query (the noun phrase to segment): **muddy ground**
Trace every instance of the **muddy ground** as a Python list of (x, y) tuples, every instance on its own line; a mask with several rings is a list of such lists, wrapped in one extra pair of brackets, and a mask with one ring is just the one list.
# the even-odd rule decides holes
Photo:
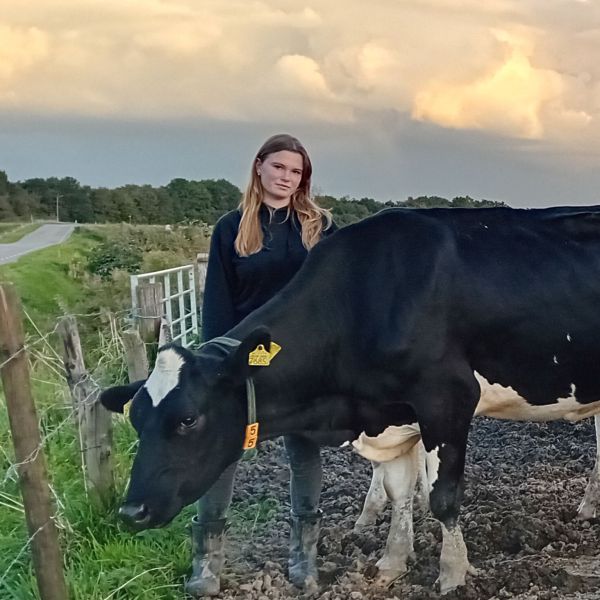
[[(600, 522), (576, 520), (575, 515), (593, 465), (595, 442), (592, 420), (575, 425), (564, 423), (513, 423), (479, 419), (473, 424), (467, 458), (465, 499), (460, 517), (471, 562), (480, 572), (469, 578), (465, 587), (444, 597), (449, 600), (486, 600), (512, 598), (523, 600), (600, 599)], [(434, 589), (442, 536), (437, 522), (417, 506), (415, 512), (415, 547), (417, 558), (407, 575), (387, 589), (375, 588), (372, 579), (375, 561), (381, 556), (388, 531), (390, 512), (389, 507), (376, 524), (359, 535), (352, 532), (370, 482), (370, 464), (347, 449), (323, 449), (325, 481), (322, 502), (324, 516), (319, 548), (321, 587), (314, 597), (326, 599), (378, 599), (427, 600), (440, 597)], [(228, 561), (221, 598), (274, 599), (308, 597), (287, 584), (285, 577), (287, 556), (288, 520), (288, 471), (282, 445), (268, 442), (261, 450), (259, 460), (241, 463), (236, 484), (236, 500), (263, 497), (266, 490), (279, 499), (279, 507), (273, 520), (263, 527), (258, 527), (252, 537), (242, 537), (231, 531), (228, 542)]]

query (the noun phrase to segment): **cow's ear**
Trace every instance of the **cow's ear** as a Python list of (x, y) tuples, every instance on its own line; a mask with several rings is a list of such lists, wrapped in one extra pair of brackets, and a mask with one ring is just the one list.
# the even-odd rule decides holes
[(144, 384), (146, 380), (139, 380), (128, 385), (116, 386), (104, 390), (100, 395), (100, 403), (108, 410), (114, 412), (123, 413), (125, 404), (131, 400), (140, 387)]
[(227, 362), (226, 372), (228, 376), (238, 380), (247, 378), (250, 374), (252, 368), (249, 364), (249, 356), (258, 346), (262, 345), (266, 350), (270, 350), (271, 340), (271, 335), (269, 329), (263, 325), (254, 330), (243, 339), (238, 347), (233, 352)]

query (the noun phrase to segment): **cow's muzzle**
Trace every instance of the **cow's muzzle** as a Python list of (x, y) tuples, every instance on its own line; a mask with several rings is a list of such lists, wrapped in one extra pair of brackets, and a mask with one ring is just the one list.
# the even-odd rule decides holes
[(151, 518), (149, 508), (144, 504), (123, 504), (118, 511), (119, 516), (125, 523), (129, 527), (135, 530), (143, 529), (147, 527)]

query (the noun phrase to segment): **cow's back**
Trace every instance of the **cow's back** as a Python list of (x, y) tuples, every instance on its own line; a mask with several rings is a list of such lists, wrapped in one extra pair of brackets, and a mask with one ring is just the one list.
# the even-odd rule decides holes
[(455, 333), (465, 345), (471, 364), (487, 381), (512, 387), (531, 404), (548, 404), (563, 398), (572, 398), (584, 403), (600, 400), (600, 377), (596, 375), (600, 357), (600, 254), (600, 209), (594, 207), (530, 210), (492, 209), (490, 213), (483, 211), (473, 220), (473, 215), (455, 216), (460, 273), (454, 290), (457, 294), (453, 319), (457, 326)]
[(547, 209), (390, 209), (340, 230), (314, 248), (297, 276), (278, 296), (254, 314), (252, 321), (273, 327), (285, 346), (299, 348), (303, 355), (320, 356), (326, 348), (328, 380), (349, 381), (360, 394), (362, 378), (370, 393), (375, 386), (382, 398), (419, 375), (451, 353), (459, 354), (487, 380), (514, 388), (530, 402), (542, 404), (571, 395), (575, 384), (577, 401), (590, 402), (600, 399), (600, 379), (595, 375), (600, 359), (600, 269), (600, 208), (563, 208)]

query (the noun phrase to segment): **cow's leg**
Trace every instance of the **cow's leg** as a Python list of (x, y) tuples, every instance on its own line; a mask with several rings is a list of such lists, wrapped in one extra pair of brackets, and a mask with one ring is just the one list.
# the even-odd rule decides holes
[(436, 583), (442, 594), (448, 593), (454, 589), (465, 584), (465, 579), (469, 566), (466, 547), (458, 521), (458, 516), (462, 494), (462, 473), (460, 476), (455, 472), (460, 463), (464, 461), (464, 449), (460, 449), (458, 445), (452, 446), (447, 442), (443, 442), (427, 453), (428, 474), (430, 489), (430, 504), (433, 515), (441, 523), (443, 536), (442, 549), (440, 559), (440, 573)]
[(431, 491), (428, 479), (427, 472), (426, 453), (423, 445), (421, 441), (418, 442), (418, 468), (417, 491), (415, 495), (417, 503), (422, 510), (427, 511), (430, 509), (429, 502), (429, 495)]
[(588, 519), (596, 517), (598, 504), (600, 499), (600, 475), (599, 471), (600, 465), (600, 415), (595, 415), (596, 447), (596, 459), (594, 467), (589, 479), (585, 493), (578, 510), (578, 516), (583, 519)]
[[(457, 587), (465, 584), (466, 574), (470, 568), (467, 555), (467, 551), (458, 522), (459, 511), (463, 492), (464, 468), (467, 439), (470, 423), (479, 395), (479, 388), (471, 374), (465, 374), (464, 379), (458, 379), (455, 372), (451, 380), (444, 383), (437, 381), (438, 393), (436, 400), (423, 406), (419, 412), (419, 420), (426, 456), (430, 489), (430, 506), (434, 517), (442, 524), (443, 542), (440, 563), (440, 572), (437, 584), (442, 594), (448, 593)], [(432, 394), (423, 397), (436, 397)]]
[(376, 565), (379, 571), (376, 584), (386, 586), (402, 575), (407, 572), (407, 559), (414, 556), (413, 542), (414, 538), (413, 529), (413, 499), (418, 471), (418, 445), (415, 445), (409, 452), (393, 460), (383, 463), (379, 466), (383, 471), (383, 483), (386, 494), (392, 503), (392, 513), (390, 527), (385, 550), (383, 555)]
[(387, 503), (388, 499), (384, 486), (384, 476), (385, 468), (382, 463), (371, 461), (372, 467), (372, 477), (371, 482), (364, 504), (361, 514), (355, 524), (354, 531), (360, 531), (363, 527), (374, 524), (378, 515), (382, 513)]

